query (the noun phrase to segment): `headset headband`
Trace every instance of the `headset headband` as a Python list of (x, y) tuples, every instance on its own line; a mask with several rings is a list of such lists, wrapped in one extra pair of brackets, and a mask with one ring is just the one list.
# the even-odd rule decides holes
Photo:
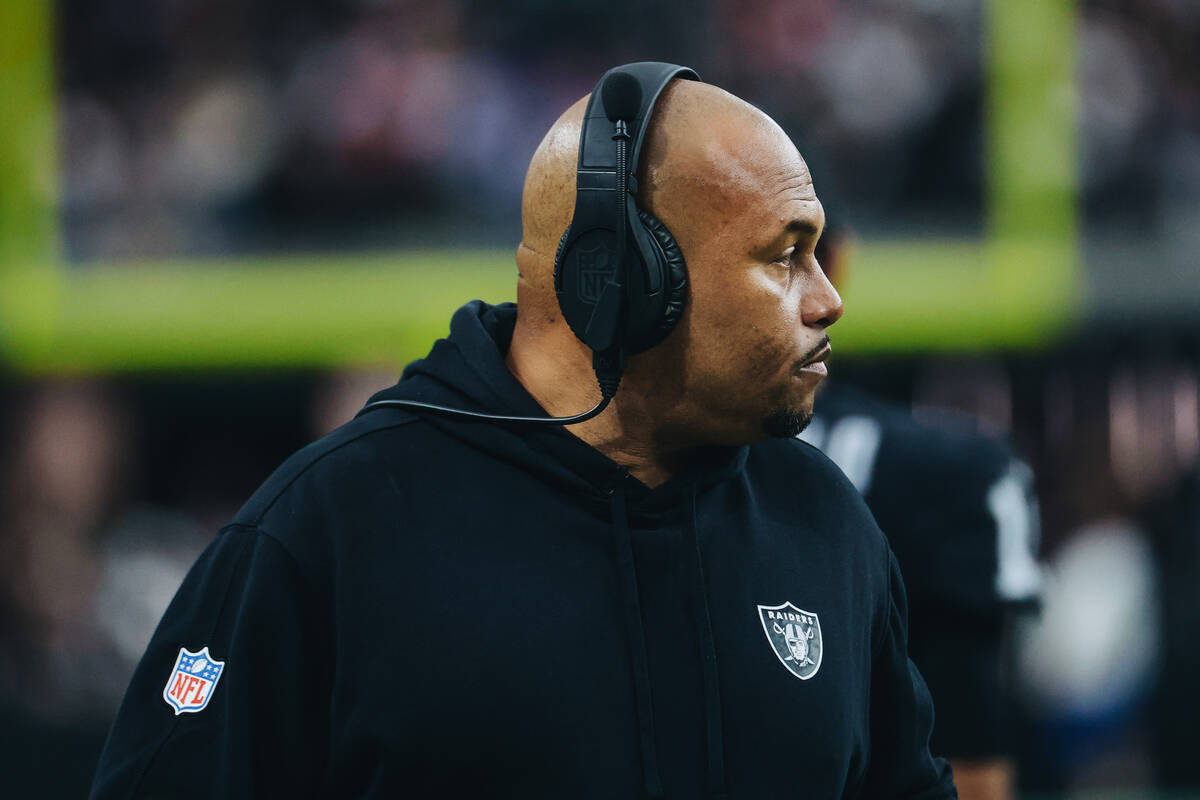
[[(661, 62), (636, 62), (611, 69), (602, 77), (591, 94), (584, 116), (578, 163), (579, 178), (597, 171), (612, 173), (616, 164), (616, 143), (612, 137), (612, 125), (609, 120), (601, 89), (610, 76), (618, 72), (626, 73), (634, 77), (641, 88), (641, 105), (630, 127), (632, 145), (629, 161), (629, 173), (636, 175), (647, 127), (646, 123), (660, 94), (671, 81), (677, 78), (699, 80), (698, 74), (690, 68)], [(587, 180), (577, 184), (577, 189), (594, 185), (591, 175)]]

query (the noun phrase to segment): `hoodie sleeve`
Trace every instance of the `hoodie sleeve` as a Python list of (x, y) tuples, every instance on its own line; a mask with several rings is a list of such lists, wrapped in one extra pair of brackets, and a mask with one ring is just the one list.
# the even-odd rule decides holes
[(164, 616), (136, 670), (102, 754), (92, 789), (93, 800), (124, 798), (193, 798), (310, 797), (321, 790), (327, 746), (331, 643), (326, 612), (307, 587), (295, 561), (277, 540), (252, 527), (236, 526), (225, 528), (195, 564)]
[(866, 784), (860, 796), (874, 798), (904, 798), (914, 800), (932, 800), (936, 798), (957, 798), (949, 765), (943, 760), (932, 756), (928, 747), (934, 719), (932, 699), (919, 672), (907, 655), (907, 604), (904, 586), (895, 557), (888, 548), (888, 587), (881, 634), (876, 644), (872, 672), (870, 719), (870, 756)]

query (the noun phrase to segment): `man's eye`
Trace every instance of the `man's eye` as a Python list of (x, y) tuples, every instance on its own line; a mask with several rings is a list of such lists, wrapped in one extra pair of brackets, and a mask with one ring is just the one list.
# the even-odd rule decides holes
[(794, 260), (796, 253), (796, 247), (791, 247), (785, 251), (776, 259), (776, 263), (790, 267)]

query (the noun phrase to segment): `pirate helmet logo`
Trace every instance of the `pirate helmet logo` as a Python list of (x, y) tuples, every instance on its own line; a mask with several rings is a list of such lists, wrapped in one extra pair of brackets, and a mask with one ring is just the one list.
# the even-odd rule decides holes
[(788, 602), (778, 606), (758, 606), (760, 621), (773, 651), (781, 663), (796, 677), (802, 680), (808, 680), (816, 674), (820, 667), (824, 650), (819, 619), (816, 613), (803, 610)]

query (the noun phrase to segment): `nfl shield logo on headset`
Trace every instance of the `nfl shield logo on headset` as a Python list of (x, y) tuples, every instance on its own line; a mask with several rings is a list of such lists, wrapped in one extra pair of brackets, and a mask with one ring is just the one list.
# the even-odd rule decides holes
[(581, 248), (578, 256), (579, 266), (579, 287), (578, 291), (580, 298), (590, 302), (596, 302), (599, 298), (605, 285), (612, 276), (614, 265), (608, 251), (600, 247), (589, 249)]
[(213, 659), (206, 645), (200, 652), (193, 652), (182, 647), (163, 691), (163, 698), (173, 709), (176, 715), (187, 712), (192, 713), (200, 711), (207, 706), (225, 666), (225, 662), (220, 662)]

